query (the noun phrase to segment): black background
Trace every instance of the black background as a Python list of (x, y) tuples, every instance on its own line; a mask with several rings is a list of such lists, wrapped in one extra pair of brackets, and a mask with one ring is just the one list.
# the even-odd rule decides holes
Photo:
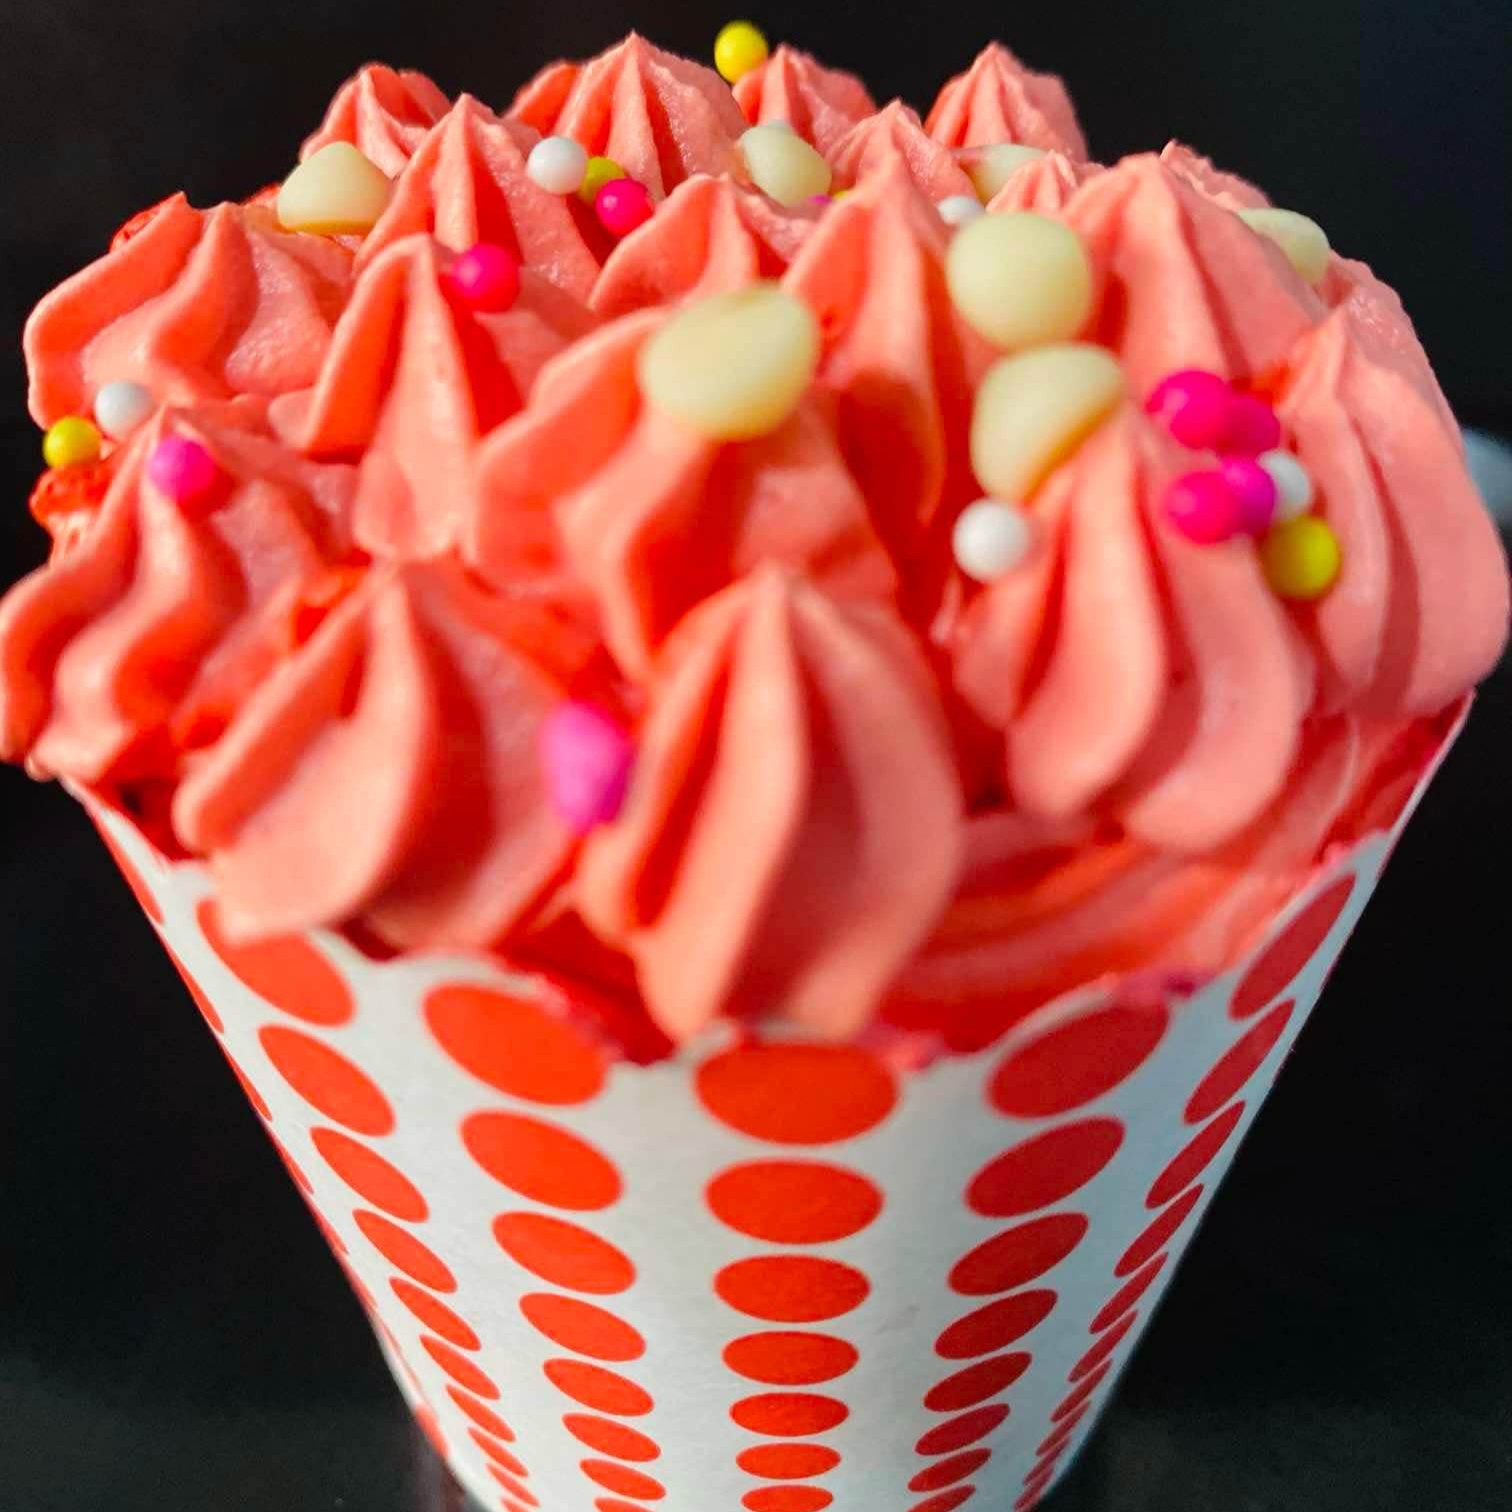
[[(1503, 1512), (1512, 1502), (1512, 1214), (1505, 844), (1512, 815), (1512, 675), (1504, 664), (1408, 838), (1093, 1444), (1052, 1504), (1058, 1512)], [(0, 791), (0, 1146), (10, 1158), (0, 1198), (0, 1507), (7, 1512), (451, 1512), (458, 1500), (408, 1424), (355, 1303), (127, 891), (70, 800), (3, 769)], [(899, 93), (922, 107), (992, 33), (1070, 82), (1095, 155), (1105, 159), (1179, 135), (1314, 218), (1400, 288), (1464, 420), (1512, 429), (1508, 280), (1509, 26), (1503, 5), (1392, 0), (1148, 0), (1121, 6), (765, 5), (755, 16), (770, 32), (863, 73), (880, 101)], [(17, 338), (24, 313), (47, 286), (101, 251), (119, 221), (180, 185), (203, 205), (281, 177), (340, 79), (368, 56), (429, 71), (449, 93), (465, 87), (497, 106), (546, 58), (595, 52), (634, 23), (655, 41), (703, 57), (724, 14), (706, 6), (266, 0), (0, 0), (0, 460), (0, 579), (40, 562), (44, 544), (22, 505), (40, 458), (25, 410)]]

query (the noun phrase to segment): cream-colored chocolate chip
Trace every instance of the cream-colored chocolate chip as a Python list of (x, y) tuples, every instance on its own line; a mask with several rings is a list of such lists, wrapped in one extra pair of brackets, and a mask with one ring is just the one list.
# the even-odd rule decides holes
[(960, 155), (961, 165), (971, 180), (979, 199), (984, 205), (993, 198), (1019, 168), (1046, 155), (1043, 149), (1016, 143), (1001, 143), (990, 146), (965, 149)]
[(1281, 248), (1296, 271), (1310, 285), (1317, 285), (1326, 274), (1331, 246), (1325, 233), (1317, 223), (1299, 212), (1273, 207), (1238, 210), (1240, 217), (1256, 231), (1272, 240)]
[(816, 318), (805, 303), (771, 283), (759, 283), (698, 301), (672, 317), (641, 349), (638, 366), (640, 386), (648, 401), (714, 441), (745, 440), (772, 432), (789, 416), (812, 381), (820, 349)]
[(987, 492), (1001, 499), (1026, 499), (1048, 471), (1065, 458), (1118, 405), (1126, 390), (1122, 369), (1108, 350), (1089, 344), (1069, 343), (1045, 346), (999, 361), (988, 371), (976, 395), (970, 435), (971, 458), (975, 475)]
[(1030, 212), (1008, 212), (981, 216), (961, 227), (951, 242), (946, 261), (947, 284), (954, 303), (964, 319), (986, 339), (1008, 350), (1066, 340), (1077, 334), (1092, 311), (1092, 276), (1089, 260), (1078, 235), (1058, 221)]
[(351, 144), (339, 141), (327, 144), (298, 165), (280, 187), (276, 202), (277, 219), (284, 229), (328, 235), (364, 233), (371, 229), (388, 205), (392, 183), (375, 164)]
[(829, 193), (833, 174), (822, 156), (786, 123), (769, 123), (752, 127), (739, 138), (739, 146), (752, 181), (761, 190), (786, 208), (802, 205), (815, 195)]

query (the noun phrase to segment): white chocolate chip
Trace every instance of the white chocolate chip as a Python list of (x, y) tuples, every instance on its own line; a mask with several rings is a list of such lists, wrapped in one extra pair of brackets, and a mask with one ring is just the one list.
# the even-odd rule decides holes
[(754, 184), (778, 203), (790, 208), (802, 205), (815, 195), (829, 193), (832, 181), (831, 169), (819, 153), (795, 134), (790, 126), (769, 123), (750, 128), (738, 139), (747, 169)]
[(960, 228), (950, 245), (946, 263), (947, 285), (961, 316), (986, 339), (1008, 350), (1069, 339), (1078, 333), (1092, 311), (1092, 278), (1089, 260), (1078, 235), (1058, 221), (1030, 212), (1009, 212), (979, 217)]
[(1088, 344), (1060, 344), (1042, 347), (999, 361), (988, 371), (976, 395), (970, 435), (971, 458), (976, 477), (987, 491), (998, 498), (1028, 498), (1037, 484), (1101, 422), (1125, 395), (1125, 379), (1118, 362), (1106, 349)]
[(373, 162), (350, 144), (338, 140), (323, 147), (299, 164), (282, 184), (275, 203), (278, 221), (284, 229), (328, 235), (365, 233), (376, 223), (389, 202), (391, 182)]
[(642, 348), (637, 365), (642, 394), (652, 403), (710, 439), (722, 441), (747, 439), (773, 432), (792, 412), (811, 382), (819, 357), (818, 325), (808, 305), (771, 283), (758, 283), (696, 302), (672, 317)]
[(1310, 475), (1297, 457), (1285, 450), (1277, 449), (1264, 452), (1256, 458), (1257, 464), (1270, 476), (1276, 487), (1277, 495), (1273, 518), (1274, 522), (1281, 523), (1298, 517), (1311, 509), (1314, 498), (1314, 486)]
[(972, 196), (961, 194), (946, 197), (937, 202), (936, 208), (941, 217), (948, 225), (959, 226), (984, 214), (982, 203)]
[(153, 412), (156, 405), (151, 391), (142, 385), (128, 380), (118, 380), (102, 385), (95, 395), (93, 410), (96, 423), (104, 434), (114, 440), (123, 440), (140, 426)]
[(1300, 276), (1311, 285), (1319, 283), (1327, 272), (1330, 248), (1326, 234), (1318, 224), (1306, 216), (1294, 211), (1271, 207), (1238, 210), (1239, 216), (1257, 232), (1267, 237), (1279, 246)]
[(995, 499), (983, 498), (968, 506), (956, 520), (952, 533), (953, 556), (963, 574), (979, 582), (989, 582), (1010, 572), (1027, 558), (1033, 543), (1033, 528), (1029, 517), (1017, 506)]
[(588, 158), (586, 151), (579, 143), (566, 136), (548, 136), (535, 144), (527, 158), (527, 173), (535, 184), (552, 194), (567, 195), (576, 193), (584, 181)]
[(1002, 143), (991, 146), (968, 148), (960, 154), (961, 164), (973, 184), (980, 201), (985, 204), (993, 198), (1019, 168), (1046, 155), (1043, 149), (1015, 143)]

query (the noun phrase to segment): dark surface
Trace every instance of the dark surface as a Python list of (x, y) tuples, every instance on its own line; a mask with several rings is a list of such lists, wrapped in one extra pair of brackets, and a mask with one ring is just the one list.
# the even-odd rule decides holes
[[(1503, 668), (1410, 833), (1092, 1446), (1052, 1505), (1063, 1512), (1495, 1512), (1512, 1505), (1512, 1220), (1507, 1066), (1512, 1065), (1503, 855), (1512, 816), (1512, 673)], [(7, 1122), (0, 1264), (0, 1508), (5, 1512), (439, 1512), (457, 1501), (404, 1413), (357, 1307), (167, 961), (81, 814), (61, 792), (0, 769), (0, 1104)], [(1025, 11), (1006, 36), (1031, 62), (1068, 72), (1095, 148), (1105, 156), (1179, 132), (1325, 222), (1345, 249), (1363, 247), (1404, 293), (1463, 415), (1507, 426), (1507, 27), (1496, 5), (1323, 4), (1228, 5), (1212, 0), (1096, 13), (1072, 6)], [(541, 59), (605, 44), (633, 19), (657, 40), (702, 53), (722, 14), (699, 7), (554, 7), (535, 17), (496, 4), (115, 4), (6, 0), (0, 16), (0, 140), (5, 141), (0, 386), (0, 578), (39, 561), (43, 544), (20, 504), (36, 466), (36, 434), (22, 414), (14, 331), (39, 292), (99, 249), (126, 214), (184, 182), (200, 204), (274, 179), (344, 71), (369, 54), (421, 66), (498, 104)], [(994, 27), (960, 11), (786, 8), (766, 6), (769, 27), (922, 102)]]

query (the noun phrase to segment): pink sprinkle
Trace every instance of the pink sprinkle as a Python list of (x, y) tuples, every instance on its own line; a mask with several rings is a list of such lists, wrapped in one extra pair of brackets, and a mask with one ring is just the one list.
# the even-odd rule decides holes
[(222, 480), (221, 470), (209, 451), (200, 442), (178, 435), (168, 435), (159, 440), (148, 459), (146, 469), (148, 481), (160, 492), (183, 509), (191, 510), (209, 503), (218, 490)]
[(600, 221), (613, 236), (623, 238), (648, 221), (653, 214), (654, 206), (649, 190), (639, 182), (629, 178), (621, 178), (606, 182), (600, 187), (595, 198), (595, 211)]
[(1237, 393), (1232, 396), (1220, 449), (1238, 456), (1253, 457), (1280, 446), (1281, 426), (1273, 408), (1263, 400), (1252, 394)]
[(826, 193), (816, 193), (810, 197), (809, 203), (819, 207), (824, 207), (830, 205), (833, 201), (832, 196)]
[(581, 834), (616, 817), (623, 802), (635, 749), (629, 736), (607, 714), (587, 703), (571, 701), (559, 705), (547, 718), (541, 730), (540, 749), (549, 799), (554, 810), (574, 831)]
[(1222, 473), (1215, 469), (1189, 472), (1174, 481), (1167, 489), (1162, 502), (1163, 511), (1173, 527), (1188, 540), (1201, 545), (1215, 544), (1229, 539), (1240, 529), (1241, 507), (1238, 499)]
[(449, 272), (450, 281), (459, 298), (474, 309), (487, 312), (500, 312), (509, 309), (517, 298), (520, 287), (520, 262), (507, 248), (493, 243), (479, 242), (457, 256), (452, 263)]
[(1146, 411), (1163, 422), (1177, 441), (1192, 449), (1216, 449), (1226, 435), (1230, 410), (1235, 396), (1229, 384), (1215, 373), (1190, 368), (1172, 373), (1159, 382), (1146, 401)]
[(1277, 483), (1266, 470), (1251, 458), (1230, 456), (1221, 461), (1219, 471), (1235, 497), (1238, 507), (1239, 530), (1254, 536), (1262, 535), (1271, 525), (1278, 496)]

